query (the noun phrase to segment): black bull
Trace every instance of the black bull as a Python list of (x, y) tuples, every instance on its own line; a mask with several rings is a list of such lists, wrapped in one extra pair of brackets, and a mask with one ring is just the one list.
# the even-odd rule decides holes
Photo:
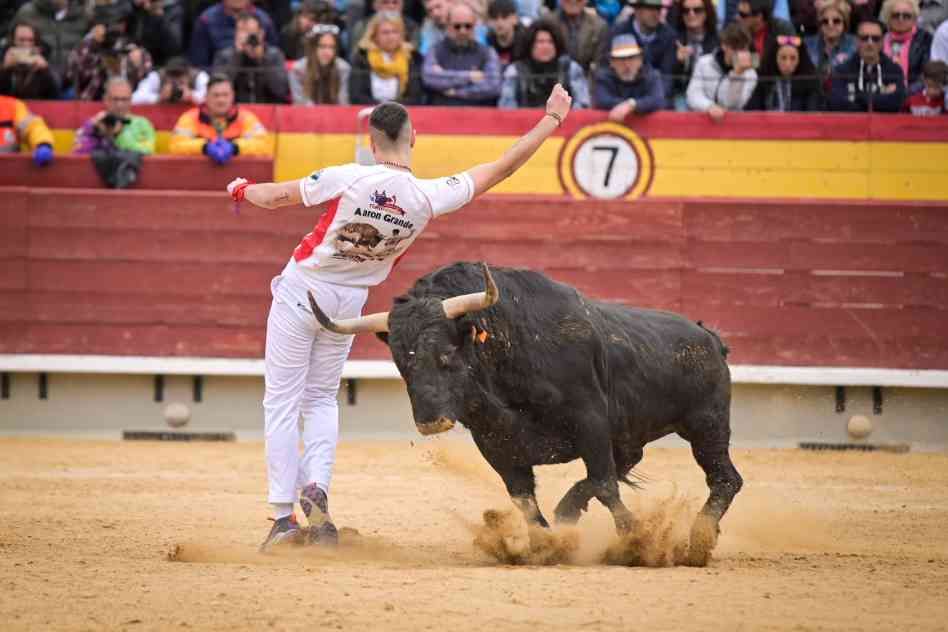
[(729, 456), (730, 377), (724, 345), (715, 333), (674, 313), (617, 306), (588, 299), (573, 288), (530, 270), (494, 268), (492, 276), (486, 265), (456, 263), (419, 279), (407, 294), (395, 299), (391, 312), (338, 322), (329, 321), (310, 297), (314, 313), (325, 327), (343, 333), (374, 331), (390, 346), (393, 359), (406, 383), (418, 429), (425, 435), (451, 428), (456, 420), (469, 429), (482, 455), (504, 480), (507, 490), (528, 521), (548, 526), (536, 502), (533, 466), (583, 459), (588, 474), (568, 491), (555, 509), (556, 521), (573, 523), (594, 496), (611, 511), (620, 534), (634, 528), (634, 518), (619, 496), (618, 481), (630, 483), (628, 476), (643, 456), (643, 445), (674, 432), (690, 442), (695, 460), (705, 473), (710, 495), (692, 528), (692, 551), (709, 552), (716, 542), (719, 522), (743, 483)]

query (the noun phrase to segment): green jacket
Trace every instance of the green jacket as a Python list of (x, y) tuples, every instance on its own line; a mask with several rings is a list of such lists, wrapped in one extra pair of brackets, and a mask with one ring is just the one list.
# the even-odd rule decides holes
[[(115, 139), (114, 145), (119, 149), (134, 151), (147, 155), (155, 152), (156, 133), (153, 126), (147, 118), (141, 116), (129, 115), (130, 123), (126, 125)], [(107, 139), (99, 136), (90, 118), (78, 131), (75, 139), (74, 154), (89, 154), (96, 150), (105, 148), (110, 144)]]

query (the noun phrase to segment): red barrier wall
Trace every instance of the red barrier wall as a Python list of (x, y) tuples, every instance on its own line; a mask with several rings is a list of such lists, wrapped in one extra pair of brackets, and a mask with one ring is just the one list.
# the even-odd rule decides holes
[[(372, 291), (367, 311), (383, 310), (419, 276), (454, 260), (485, 260), (491, 264), (536, 268), (599, 299), (679, 311), (718, 329), (732, 348), (736, 363), (948, 369), (948, 204), (844, 202), (651, 201), (607, 203), (499, 196), (485, 198), (429, 226), (388, 282)], [(256, 210), (244, 205), (236, 216), (228, 199), (212, 193), (4, 188), (0, 204), (0, 353), (41, 353), (261, 357), (270, 278), (280, 271), (300, 237), (314, 227), (318, 213), (308, 209)], [(389, 358), (386, 348), (372, 337), (359, 337), (353, 358)]]
[[(273, 159), (237, 156), (225, 165), (216, 165), (204, 156), (179, 156), (159, 155), (144, 157), (138, 180), (133, 186), (140, 189), (163, 190), (180, 189), (186, 186), (189, 190), (214, 191), (224, 194), (225, 184), (236, 177), (244, 177), (254, 181), (271, 181), (273, 172)], [(55, 157), (53, 166), (39, 167), (34, 164), (31, 156), (23, 154), (0, 154), (0, 187), (21, 186), (27, 187), (100, 188), (105, 187), (89, 156), (60, 155)]]

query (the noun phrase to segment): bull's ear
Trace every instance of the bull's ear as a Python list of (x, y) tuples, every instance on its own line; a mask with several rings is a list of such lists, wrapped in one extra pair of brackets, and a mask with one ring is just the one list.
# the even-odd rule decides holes
[(375, 336), (387, 346), (389, 345), (388, 338), (389, 335), (388, 332), (376, 332)]

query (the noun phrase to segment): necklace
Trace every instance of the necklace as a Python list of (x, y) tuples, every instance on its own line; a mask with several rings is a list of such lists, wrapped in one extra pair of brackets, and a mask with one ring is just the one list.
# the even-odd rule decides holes
[(378, 161), (378, 164), (391, 166), (394, 167), (406, 170), (410, 173), (413, 173), (411, 168), (409, 166), (393, 162), (385, 161)]

